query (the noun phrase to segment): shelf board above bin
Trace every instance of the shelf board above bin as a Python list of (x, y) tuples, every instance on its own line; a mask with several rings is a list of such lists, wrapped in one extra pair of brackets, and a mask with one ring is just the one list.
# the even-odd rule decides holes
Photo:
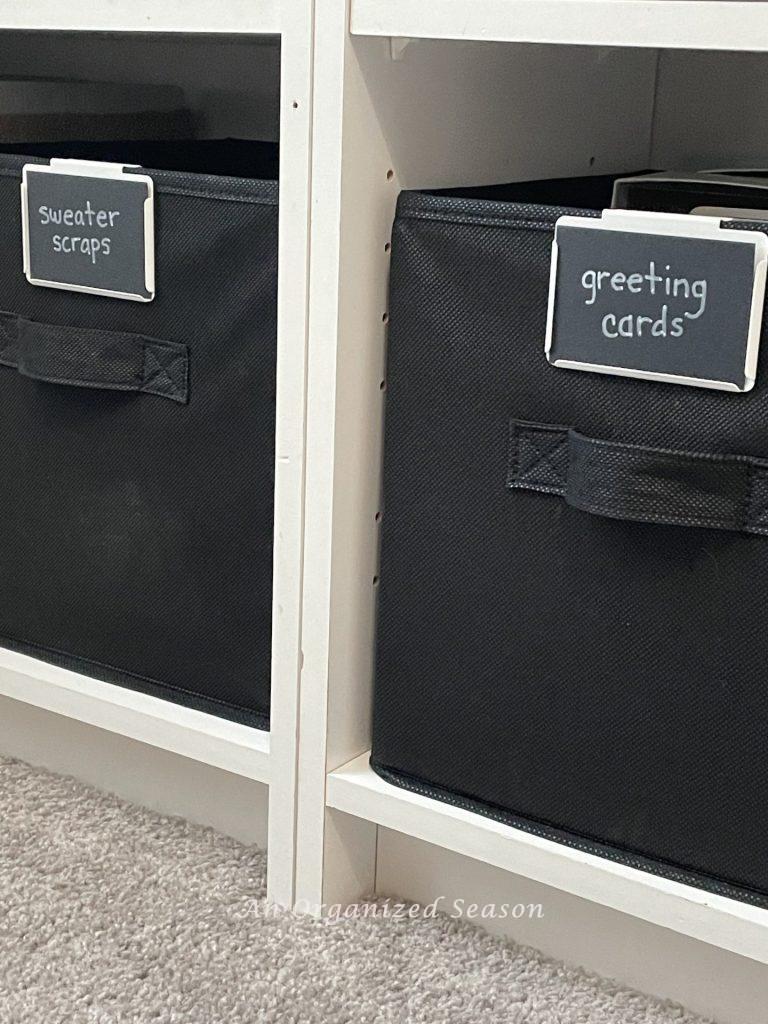
[(351, 30), (354, 35), (383, 36), (399, 39), (419, 38), (486, 41), (526, 42), (583, 45), (760, 51), (768, 49), (768, 3), (757, 0), (433, 0), (429, 3), (415, 3), (411, 0), (352, 0)]
[(62, 3), (58, 0), (26, 0), (22, 3), (3, 0), (0, 4), (0, 29), (13, 30), (140, 32), (226, 33), (258, 35), (280, 34), (282, 27), (281, 0), (190, 0), (113, 0), (81, 0), (75, 5)]
[(129, 689), (91, 678), (13, 651), (0, 648), (0, 694), (34, 706), (225, 770), (242, 777), (268, 784), (270, 777), (270, 737), (268, 732), (224, 719)]
[(763, 963), (768, 963), (768, 911), (620, 864), (527, 833), (466, 810), (398, 788), (380, 778), (369, 766), (369, 752), (329, 774), (327, 782), (327, 803), (329, 807), (541, 883)]

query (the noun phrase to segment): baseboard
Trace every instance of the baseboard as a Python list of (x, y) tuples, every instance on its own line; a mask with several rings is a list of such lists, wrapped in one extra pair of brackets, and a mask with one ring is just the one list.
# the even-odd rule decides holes
[[(765, 1024), (765, 1009), (768, 1004), (768, 967), (683, 935), (385, 828), (378, 828), (376, 889), (383, 895), (396, 894), (427, 905), (442, 896), (439, 909), (468, 918), (498, 936), (540, 949), (546, 954), (603, 975), (635, 989), (677, 1002), (696, 1012), (724, 1024)], [(481, 908), (508, 903), (507, 917), (481, 918)], [(473, 903), (478, 908), (471, 916), (467, 912)]]
[(10, 756), (72, 776), (91, 785), (162, 813), (180, 816), (233, 836), (239, 840), (266, 848), (267, 836), (268, 786), (187, 758), (0, 695), (0, 754)]

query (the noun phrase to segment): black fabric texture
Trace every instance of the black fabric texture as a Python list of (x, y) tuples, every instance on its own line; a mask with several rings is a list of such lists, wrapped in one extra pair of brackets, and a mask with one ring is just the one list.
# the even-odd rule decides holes
[[(742, 395), (549, 366), (544, 354), (551, 245), (556, 218), (566, 213), (596, 216), (607, 189), (597, 181), (593, 207), (562, 208), (557, 184), (537, 187), (538, 205), (515, 201), (516, 186), (495, 190), (493, 198), (403, 193), (393, 231), (385, 444), (384, 497), (372, 763), (386, 778), (524, 827), (666, 875), (768, 906), (768, 760), (765, 756), (768, 544), (765, 535), (765, 461), (768, 457), (768, 349), (764, 335), (755, 389)], [(538, 433), (526, 464), (515, 466), (521, 422)]]
[(185, 404), (188, 399), (189, 355), (186, 345), (123, 332), (103, 331), (42, 324), (0, 311), (0, 365), (15, 368), (24, 376), (51, 383), (110, 390), (137, 391), (169, 398)]
[(569, 505), (590, 513), (638, 522), (732, 530), (768, 535), (768, 460), (745, 457), (674, 451), (584, 437), (573, 429), (511, 420), (507, 487), (561, 495)]
[[(155, 144), (137, 144), (124, 154), (111, 143), (109, 158), (147, 165), (155, 184), (156, 299), (140, 303), (29, 285), (22, 272), (19, 184), (24, 162), (44, 162), (42, 156), (0, 155), (0, 309), (0, 453), (0, 644), (106, 680), (262, 728), (268, 725), (270, 691), (278, 199), (277, 181), (257, 179), (276, 165), (274, 150), (252, 147), (252, 178), (151, 169)], [(76, 156), (106, 159), (104, 148), (82, 146)], [(205, 146), (199, 165), (215, 170), (214, 150)], [(235, 145), (241, 165), (246, 166), (248, 143)], [(194, 144), (181, 147), (194, 168)], [(55, 146), (50, 155), (74, 155)]]

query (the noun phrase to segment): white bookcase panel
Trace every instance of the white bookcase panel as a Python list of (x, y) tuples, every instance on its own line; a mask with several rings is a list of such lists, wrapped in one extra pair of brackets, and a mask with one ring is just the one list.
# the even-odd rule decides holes
[(761, 962), (768, 965), (768, 911), (601, 858), (521, 831), (478, 814), (404, 790), (382, 780), (368, 765), (369, 754), (364, 754), (329, 775), (327, 797), (329, 806), (508, 871)]
[[(81, 749), (82, 777), (98, 785), (100, 771), (97, 750), (105, 730), (250, 782), (270, 783), (273, 793), (268, 839), (274, 854), (269, 875), (269, 894), (276, 904), (292, 905), (294, 892), (295, 811), (304, 502), (304, 457), (308, 299), (312, 82), (313, 4), (304, 0), (223, 0), (104, 2), (88, 0), (73, 6), (38, 0), (21, 5), (0, 0), (0, 65), (4, 76), (69, 78), (111, 82), (170, 83), (183, 89), (202, 137), (279, 140), (281, 152), (278, 293), (278, 329), (272, 690), (272, 727), (269, 734), (0, 650), (0, 693), (62, 717), (62, 736), (74, 734), (65, 721), (81, 723), (77, 736), (93, 735), (93, 757)], [(200, 778), (190, 772), (188, 795), (181, 781), (175, 791), (181, 811), (191, 801)], [(266, 816), (266, 802), (256, 800), (253, 813)], [(8, 703), (8, 714), (16, 715), (19, 704)]]
[[(725, 157), (734, 133), (725, 124), (739, 115), (737, 71), (721, 71), (730, 84), (717, 112), (724, 142), (706, 117), (724, 83), (704, 83), (697, 97), (696, 64), (729, 55), (656, 50), (684, 36), (685, 9), (690, 11), (688, 47), (695, 38), (726, 47), (731, 17), (755, 12), (739, 45), (760, 48), (762, 6), (718, 3), (717, 37), (695, 0), (669, 4), (662, 0), (551, 4), (524, 0), (442, 0), (426, 5), (394, 0), (316, 0), (306, 489), (296, 893), (301, 908), (354, 900), (373, 890), (409, 893), (409, 879), (437, 862), (427, 849), (460, 858), (469, 888), (476, 870), (547, 887), (565, 902), (582, 901), (602, 913), (611, 934), (604, 944), (619, 949), (625, 929), (642, 926), (669, 956), (684, 948), (685, 963), (721, 966), (720, 997), (704, 984), (679, 983), (649, 960), (615, 976), (670, 998), (701, 994), (694, 1007), (704, 1014), (739, 1005), (739, 1024), (760, 1022), (762, 1000), (737, 996), (743, 977), (759, 977), (768, 992), (768, 913), (573, 851), (387, 785), (368, 768), (378, 565), (383, 403), (386, 381), (387, 245), (399, 190), (640, 170), (709, 132), (711, 147)], [(564, 912), (558, 954), (579, 963), (577, 917)], [(761, 132), (768, 103), (751, 94), (744, 131)], [(688, 82), (684, 108), (660, 91), (677, 76)], [(391, 834), (403, 840), (395, 854)]]
[(462, 40), (510, 41), (611, 46), (731, 50), (768, 50), (768, 4), (755, 0), (603, 0), (434, 0), (426, 5), (408, 0), (352, 0), (351, 31), (356, 34), (408, 38), (425, 38)]
[(76, 4), (63, 4), (53, 0), (27, 0), (22, 4), (9, 0), (4, 0), (0, 5), (0, 29), (66, 30), (71, 31), (223, 33), (277, 34), (291, 17), (291, 0), (177, 0), (108, 0), (81, 0)]

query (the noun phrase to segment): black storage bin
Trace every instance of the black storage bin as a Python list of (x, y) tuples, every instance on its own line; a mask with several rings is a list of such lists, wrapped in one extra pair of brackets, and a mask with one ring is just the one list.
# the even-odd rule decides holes
[[(77, 143), (13, 148), (34, 155), (0, 153), (0, 509), (0, 644), (95, 677), (259, 727), (268, 727), (270, 689), (278, 216), (277, 154), (274, 146), (234, 142), (174, 143)], [(22, 167), (50, 155), (142, 164), (155, 183), (156, 298), (147, 304), (32, 285), (23, 275), (19, 194)]]
[[(385, 446), (384, 507), (372, 766), (388, 781), (603, 857), (756, 904), (768, 906), (768, 587), (768, 342), (764, 334), (755, 390), (740, 394), (555, 368), (543, 354), (554, 221), (566, 213), (589, 216), (610, 205), (610, 181), (585, 179), (445, 194), (402, 194), (393, 234)], [(637, 466), (658, 508), (633, 511), (610, 497)], [(768, 232), (768, 224), (751, 224), (735, 225)]]

